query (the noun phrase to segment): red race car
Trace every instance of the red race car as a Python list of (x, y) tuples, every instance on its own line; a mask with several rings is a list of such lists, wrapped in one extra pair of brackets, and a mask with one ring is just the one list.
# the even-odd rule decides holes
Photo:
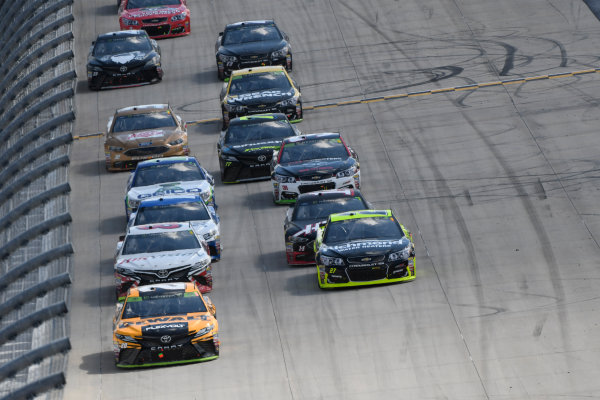
[(119, 21), (121, 30), (141, 29), (146, 31), (151, 38), (163, 38), (188, 35), (191, 31), (190, 22), (190, 11), (186, 5), (187, 0), (121, 0), (119, 8)]

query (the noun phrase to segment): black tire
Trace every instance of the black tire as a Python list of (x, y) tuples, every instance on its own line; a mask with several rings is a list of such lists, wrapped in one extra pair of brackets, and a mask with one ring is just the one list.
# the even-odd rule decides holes
[(291, 53), (290, 56), (290, 62), (288, 67), (287, 62), (286, 65), (286, 69), (288, 72), (292, 72), (293, 68), (293, 57)]
[(217, 69), (217, 72), (218, 78), (220, 81), (224, 81), (225, 77), (225, 75), (224, 70), (221, 70)]

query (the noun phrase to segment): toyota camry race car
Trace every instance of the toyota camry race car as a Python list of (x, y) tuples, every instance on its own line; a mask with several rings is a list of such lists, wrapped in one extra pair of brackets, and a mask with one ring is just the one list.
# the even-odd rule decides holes
[(114, 171), (132, 169), (139, 161), (153, 158), (183, 155), (188, 155), (189, 151), (186, 125), (181, 118), (173, 113), (169, 105), (165, 104), (154, 104), (128, 107), (117, 109), (114, 115), (109, 119), (104, 147), (107, 170)]
[(415, 249), (411, 233), (397, 221), (391, 210), (362, 210), (334, 214), (330, 215), (325, 225), (319, 229), (314, 245), (316, 257), (318, 283), (321, 288), (330, 288), (379, 284), (415, 280)]
[(251, 114), (274, 113), (284, 113), (291, 122), (300, 122), (303, 117), (302, 104), (300, 91), (296, 84), (282, 66), (269, 66), (243, 69), (232, 72), (230, 79), (224, 83), (220, 96), (223, 122), (223, 129), (227, 128), (231, 119), (237, 117)]
[(114, 270), (117, 299), (121, 301), (131, 287), (157, 283), (180, 282), (190, 281), (195, 283), (203, 293), (211, 291), (212, 287), (211, 258), (208, 253), (208, 246), (201, 236), (192, 229), (190, 223), (168, 223), (163, 224), (132, 226), (125, 236), (118, 242), (115, 257)]
[(330, 214), (347, 211), (369, 209), (370, 205), (364, 198), (358, 189), (336, 189), (331, 190), (311, 192), (300, 195), (294, 206), (288, 209), (284, 224), (284, 236), (286, 247), (286, 253), (287, 263), (291, 265), (315, 264), (314, 243), (319, 226), (327, 221)]
[(128, 222), (132, 211), (136, 209), (141, 201), (146, 199), (164, 197), (171, 197), (185, 195), (196, 195), (201, 197), (207, 205), (211, 205), (216, 208), (214, 197), (214, 179), (199, 163), (195, 157), (170, 157), (168, 158), (159, 158), (140, 162), (130, 176), (127, 185), (127, 193), (125, 197), (125, 208)]
[(261, 66), (278, 65), (284, 66), (288, 71), (292, 71), (292, 51), (287, 34), (279, 29), (273, 20), (263, 20), (259, 21), (247, 21), (230, 24), (226, 26), (224, 31), (219, 33), (215, 46), (218, 76), (221, 80), (230, 75), (232, 70)]
[(169, 283), (136, 287), (130, 290), (124, 303), (118, 303), (113, 321), (113, 344), (116, 366), (124, 368), (147, 367), (206, 361), (218, 358), (220, 343), (218, 335), (218, 323), (216, 317), (216, 308), (207, 296), (203, 296), (192, 283)]
[(270, 175), (270, 163), (274, 149), (279, 149), (284, 138), (301, 134), (289, 121), (285, 115), (280, 113), (274, 114), (260, 114), (233, 119), (217, 144), (217, 150), (219, 157), (221, 179), (223, 183), (232, 183), (264, 179), (268, 179)]
[(186, 0), (122, 0), (120, 4), (119, 13), (120, 30), (137, 29), (141, 29), (147, 32), (150, 37), (157, 38), (163, 38), (187, 35), (191, 32), (190, 21), (190, 11), (186, 5)]
[(87, 65), (87, 77), (88, 85), (91, 90), (99, 90), (103, 88), (114, 88), (140, 85), (159, 82), (163, 76), (160, 48), (155, 40), (149, 38), (145, 31), (137, 30), (112, 32), (99, 35), (90, 48)]
[(274, 153), (271, 165), (271, 176), (273, 192), (273, 201), (278, 204), (295, 202), (299, 194), (320, 190), (347, 188), (360, 189), (360, 173), (358, 156), (355, 151), (348, 147), (338, 133), (319, 133), (288, 138), (284, 140), (279, 151)]
[(140, 203), (136, 211), (132, 213), (131, 217), (129, 221), (128, 228), (133, 226), (161, 224), (176, 222), (182, 223), (189, 222), (193, 230), (205, 240), (209, 247), (212, 261), (219, 261), (221, 256), (220, 235), (220, 219), (213, 206), (207, 206), (201, 198), (196, 196), (180, 196), (171, 198), (167, 197), (163, 198), (144, 200)]

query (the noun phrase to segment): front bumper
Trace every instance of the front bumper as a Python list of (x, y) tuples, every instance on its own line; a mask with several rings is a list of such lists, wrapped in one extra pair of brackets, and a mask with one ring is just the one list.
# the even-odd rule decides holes
[(160, 343), (159, 339), (155, 340), (142, 340), (138, 343), (133, 343), (125, 342), (113, 337), (113, 341), (116, 366), (122, 368), (133, 368), (159, 366), (180, 364), (213, 360), (219, 357), (219, 349), (220, 345), (218, 335), (214, 335), (202, 340), (195, 340), (191, 341), (189, 336), (179, 340), (174, 340), (172, 345), (165, 346)]
[(225, 183), (236, 183), (246, 181), (267, 180), (270, 176), (270, 165), (268, 161), (263, 163), (256, 161), (247, 160), (227, 161), (219, 158), (222, 182)]
[(246, 68), (250, 68), (264, 66), (273, 66), (280, 65), (289, 70), (292, 68), (292, 57), (290, 53), (285, 57), (281, 57), (273, 59), (267, 54), (264, 55), (248, 56), (233, 62), (224, 62), (218, 59), (216, 60), (218, 72), (226, 77), (230, 76), (232, 71)]
[(285, 114), (290, 122), (300, 122), (303, 118), (302, 101), (298, 101), (296, 105), (286, 106), (281, 106), (277, 104), (260, 104), (249, 106), (244, 106), (244, 111), (229, 111), (226, 109), (222, 109), (223, 126), (226, 127), (229, 125), (229, 121), (235, 118), (249, 115), (269, 113), (281, 113)]
[(305, 243), (300, 243), (286, 242), (286, 257), (288, 265), (308, 265), (315, 264), (315, 255), (313, 247), (313, 241)]
[(184, 20), (172, 22), (168, 20), (170, 17), (161, 18), (167, 20), (158, 23), (144, 23), (139, 21), (140, 25), (133, 26), (125, 25), (120, 23), (120, 30), (131, 30), (138, 29), (145, 30), (152, 39), (158, 39), (190, 35), (191, 31), (190, 19), (189, 16)]
[[(177, 156), (188, 156), (190, 152), (188, 144), (186, 143), (174, 146), (170, 146), (166, 145), (162, 146), (155, 146), (146, 148), (128, 149), (122, 152), (113, 152), (105, 148), (105, 159), (106, 169), (109, 171), (122, 171), (135, 169), (138, 162), (154, 158)], [(143, 150), (147, 154), (132, 155), (125, 154), (136, 151), (134, 150)]]
[(299, 194), (322, 190), (346, 188), (356, 189), (360, 189), (360, 171), (356, 171), (358, 172), (353, 176), (341, 178), (334, 177), (317, 181), (297, 181), (294, 183), (280, 183), (273, 179), (272, 180), (272, 190), (274, 202), (277, 204), (284, 204), (295, 203)]
[(105, 69), (98, 71), (88, 70), (87, 75), (88, 84), (89, 88), (95, 90), (136, 86), (157, 82), (162, 79), (163, 71), (161, 66), (152, 66), (148, 67), (145, 65), (138, 67), (132, 68), (125, 72), (120, 72), (119, 70)]
[(389, 266), (385, 264), (365, 268), (337, 267), (331, 267), (317, 264), (317, 278), (319, 287), (324, 289), (329, 288), (362, 286), (411, 281), (415, 279), (415, 258), (410, 258), (409, 260)]
[(138, 271), (136, 276), (127, 275), (123, 275), (115, 271), (114, 275), (115, 279), (117, 300), (120, 302), (125, 300), (128, 290), (132, 287), (159, 283), (180, 282), (194, 282), (201, 293), (207, 293), (212, 291), (213, 279), (210, 264), (205, 270), (198, 274), (192, 276), (191, 278), (187, 276), (187, 271), (176, 272), (172, 273), (166, 278), (161, 278), (150, 271), (146, 273)]

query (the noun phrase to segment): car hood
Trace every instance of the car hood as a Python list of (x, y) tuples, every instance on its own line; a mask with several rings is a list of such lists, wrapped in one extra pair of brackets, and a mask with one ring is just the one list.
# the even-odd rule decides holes
[(286, 230), (285, 234), (286, 238), (289, 236), (306, 238), (310, 241), (316, 239), (316, 234), (319, 228), (319, 223), (325, 223), (327, 219), (308, 219), (306, 220), (296, 220), (290, 223)]
[(235, 95), (228, 95), (227, 102), (230, 105), (246, 105), (271, 104), (287, 99), (292, 98), (295, 94), (294, 88), (290, 88), (289, 90), (272, 89), (252, 92)]
[(270, 53), (274, 51), (278, 50), (282, 48), (286, 45), (286, 41), (282, 40), (269, 40), (267, 41), (251, 42), (240, 44), (222, 45), (219, 51), (224, 54), (231, 55), (244, 56), (256, 54), (261, 54)]
[(273, 150), (279, 149), (282, 142), (282, 138), (277, 140), (263, 140), (248, 142), (241, 144), (229, 145), (225, 145), (222, 150), (223, 153), (234, 155), (245, 155), (243, 156), (267, 154), (271, 157)]
[(147, 146), (168, 143), (174, 135), (175, 136), (183, 133), (176, 128), (169, 129), (159, 128), (160, 129), (142, 130), (130, 131), (114, 133), (113, 132), (106, 142), (111, 142), (116, 141), (122, 143), (126, 148)]
[(184, 194), (200, 195), (200, 193), (211, 191), (211, 186), (207, 180), (200, 180), (198, 181), (172, 182), (154, 185), (137, 187), (131, 188), (127, 194), (129, 199), (140, 200), (156, 197), (178, 196)]
[(139, 19), (143, 18), (143, 19), (155, 17), (168, 17), (179, 14), (184, 11), (185, 11), (185, 7), (183, 6), (176, 7), (172, 5), (166, 6), (147, 8), (142, 8), (126, 10), (122, 13), (122, 17)]
[(332, 256), (351, 257), (366, 256), (364, 257), (385, 255), (389, 253), (402, 250), (408, 246), (410, 246), (410, 241), (405, 237), (400, 239), (390, 240), (378, 240), (376, 239), (360, 240), (337, 244), (329, 246), (324, 244), (320, 247), (321, 254)]
[(131, 336), (142, 336), (159, 337), (164, 335), (177, 336), (195, 332), (209, 325), (212, 321), (211, 317), (207, 312), (201, 313), (191, 313), (183, 315), (170, 315), (156, 316), (144, 318), (136, 318), (124, 319), (119, 322), (116, 333)]
[(122, 255), (116, 258), (115, 267), (119, 267), (138, 272), (143, 271), (155, 271), (169, 269), (181, 266), (192, 265), (201, 261), (209, 257), (203, 249), (191, 249), (187, 250), (178, 250), (166, 252), (154, 253), (146, 253)]
[(319, 176), (327, 177), (334, 173), (345, 170), (351, 167), (355, 164), (355, 160), (350, 157), (344, 160), (338, 159), (321, 159), (299, 162), (283, 164), (278, 164), (275, 169), (275, 173), (291, 176), (297, 176), (314, 175), (315, 181), (320, 179)]
[(95, 58), (94, 57), (93, 64), (98, 64), (105, 67), (112, 67), (122, 66), (133, 67), (145, 64), (149, 59), (153, 57), (155, 53), (152, 51), (148, 52), (138, 51), (132, 52), (107, 55)]

